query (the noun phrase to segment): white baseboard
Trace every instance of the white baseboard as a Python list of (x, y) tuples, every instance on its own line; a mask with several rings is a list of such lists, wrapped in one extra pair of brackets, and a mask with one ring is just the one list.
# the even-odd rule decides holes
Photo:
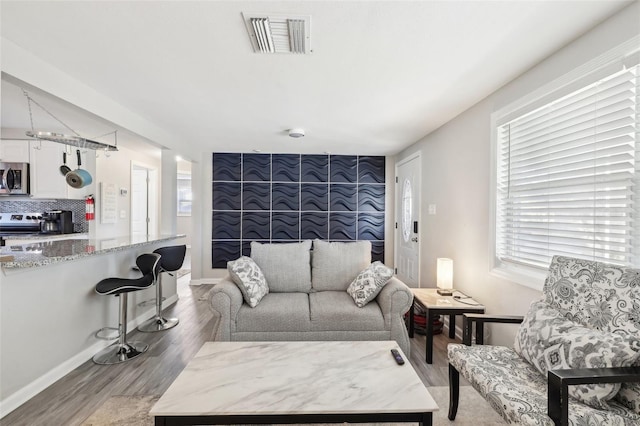
[(221, 278), (202, 278), (200, 279), (191, 279), (189, 285), (195, 285), (193, 286), (201, 285), (205, 284), (214, 285), (218, 283), (223, 279)]
[[(113, 341), (104, 341), (100, 340), (94, 344), (62, 363), (1, 401), (0, 402), (0, 418), (4, 417), (45, 389), (93, 357), (96, 353), (105, 348), (113, 343)], [(127, 323), (127, 329), (132, 331), (139, 325), (155, 315), (155, 307), (152, 307)], [(166, 299), (163, 304), (163, 308), (170, 306), (178, 301), (178, 294), (174, 295)]]

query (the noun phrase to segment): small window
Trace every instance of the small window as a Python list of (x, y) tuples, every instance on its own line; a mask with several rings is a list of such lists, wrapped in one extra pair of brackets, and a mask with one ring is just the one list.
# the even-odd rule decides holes
[(192, 206), (191, 174), (189, 173), (179, 172), (177, 175), (177, 216), (191, 216)]

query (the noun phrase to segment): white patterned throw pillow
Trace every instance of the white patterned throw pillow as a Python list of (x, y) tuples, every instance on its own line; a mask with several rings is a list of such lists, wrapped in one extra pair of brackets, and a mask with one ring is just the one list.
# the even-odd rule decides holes
[(353, 298), (357, 306), (361, 308), (374, 299), (390, 279), (393, 275), (393, 270), (385, 265), (380, 261), (376, 261), (358, 274), (356, 278), (352, 281), (347, 289), (348, 294)]
[(260, 268), (250, 257), (243, 256), (235, 260), (227, 262), (227, 269), (233, 281), (240, 290), (246, 303), (252, 308), (258, 305), (260, 301), (269, 291), (267, 282)]
[[(513, 349), (530, 363), (540, 372), (546, 376), (548, 370), (574, 368), (592, 368), (625, 367), (633, 365), (640, 356), (640, 338), (633, 336), (626, 336), (588, 328), (565, 317), (556, 309), (543, 301), (534, 301), (517, 333)], [(621, 384), (594, 384), (569, 386), (569, 395), (595, 408), (608, 409), (607, 401), (615, 396), (620, 389)]]

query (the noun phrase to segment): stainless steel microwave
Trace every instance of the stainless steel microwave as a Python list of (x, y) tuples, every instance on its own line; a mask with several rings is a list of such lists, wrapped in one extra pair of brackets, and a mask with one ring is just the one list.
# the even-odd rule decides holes
[(0, 162), (0, 195), (30, 195), (29, 167), (29, 163), (20, 163)]

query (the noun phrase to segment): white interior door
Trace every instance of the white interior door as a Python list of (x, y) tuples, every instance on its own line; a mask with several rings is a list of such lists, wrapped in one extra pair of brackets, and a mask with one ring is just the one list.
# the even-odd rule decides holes
[(131, 235), (148, 235), (149, 231), (149, 202), (149, 172), (146, 168), (135, 165), (132, 166), (131, 217)]
[(418, 153), (396, 165), (396, 201), (395, 254), (396, 276), (410, 287), (420, 287), (420, 240), (419, 236), (420, 224), (420, 195), (421, 173), (421, 161), (420, 154)]

